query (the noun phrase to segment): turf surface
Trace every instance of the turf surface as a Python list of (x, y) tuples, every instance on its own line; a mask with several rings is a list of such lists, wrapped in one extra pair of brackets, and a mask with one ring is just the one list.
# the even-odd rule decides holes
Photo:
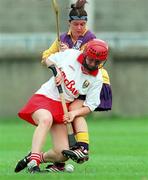
[[(10, 120), (8, 119), (0, 119), (0, 179), (3, 180), (11, 179), (20, 180), (28, 180), (34, 178), (37, 180), (47, 179), (72, 180), (81, 179), (104, 180), (148, 180), (148, 118), (127, 119), (119, 118), (113, 118), (109, 119), (105, 118), (93, 118), (91, 115), (88, 120), (89, 129), (90, 137), (90, 159), (87, 163), (80, 165), (70, 161), (68, 162), (74, 165), (75, 169), (74, 173), (62, 173), (34, 174), (30, 174), (24, 171), (18, 174), (14, 173), (14, 168), (17, 161), (27, 153), (30, 149), (32, 136), (34, 128), (25, 122), (15, 119)], [(46, 144), (44, 149), (46, 150), (50, 145), (50, 140), (47, 140)], [(45, 164), (40, 167), (44, 168)]]

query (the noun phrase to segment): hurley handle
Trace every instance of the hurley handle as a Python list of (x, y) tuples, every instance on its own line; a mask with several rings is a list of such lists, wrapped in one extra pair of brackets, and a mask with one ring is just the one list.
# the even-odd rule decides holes
[[(57, 75), (57, 70), (55, 66), (56, 65), (52, 65), (48, 67), (48, 68), (52, 70), (54, 76), (56, 77)], [(58, 86), (57, 87), (60, 94), (63, 93), (62, 86), (60, 85)]]

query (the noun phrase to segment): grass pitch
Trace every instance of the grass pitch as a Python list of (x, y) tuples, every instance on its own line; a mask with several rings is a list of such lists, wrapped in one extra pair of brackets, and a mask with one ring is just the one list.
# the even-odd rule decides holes
[[(73, 180), (80, 179), (91, 180), (148, 180), (148, 118), (134, 119), (113, 118), (109, 119), (105, 118), (93, 118), (93, 116), (89, 116), (88, 121), (89, 130), (90, 136), (90, 160), (86, 163), (80, 165), (70, 161), (68, 162), (74, 165), (75, 169), (74, 173), (58, 173), (36, 174), (28, 174), (25, 170), (17, 174), (13, 172), (17, 161), (18, 160), (23, 157), (30, 149), (31, 145), (31, 141), (34, 129), (34, 127), (25, 122), (18, 119), (11, 119), (11, 121), (8, 119), (0, 119), (0, 179), (3, 180), (11, 179), (20, 180), (28, 180), (34, 178), (37, 180), (49, 179), (68, 180), (68, 179)], [(50, 140), (47, 140), (46, 144), (44, 149), (47, 150), (50, 146)], [(42, 168), (46, 165), (42, 165), (41, 168)]]

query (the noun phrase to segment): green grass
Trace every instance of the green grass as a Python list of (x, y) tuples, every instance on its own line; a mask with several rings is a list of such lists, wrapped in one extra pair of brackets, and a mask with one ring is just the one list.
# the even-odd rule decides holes
[[(102, 180), (148, 180), (148, 118), (134, 119), (112, 118), (111, 119), (103, 118), (104, 119), (99, 118), (97, 119), (90, 116), (88, 120), (89, 129), (90, 137), (90, 160), (86, 163), (80, 165), (70, 161), (74, 166), (76, 170), (72, 173), (62, 173), (58, 174), (54, 173), (42, 174), (30, 174), (24, 171), (18, 174), (14, 173), (14, 168), (17, 160), (24, 156), (30, 149), (32, 136), (34, 128), (25, 122), (16, 119), (9, 121), (6, 119), (0, 123), (0, 179), (3, 180), (11, 179), (20, 180), (28, 180), (33, 178), (36, 180), (50, 179), (69, 180), (67, 179), (74, 180), (78, 179), (83, 180), (83, 179)], [(50, 141), (48, 140), (44, 149), (50, 148)]]

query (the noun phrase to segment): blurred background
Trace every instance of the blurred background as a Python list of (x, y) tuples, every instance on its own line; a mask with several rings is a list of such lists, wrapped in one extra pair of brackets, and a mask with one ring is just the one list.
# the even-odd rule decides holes
[[(148, 25), (147, 21), (148, 13), (147, 9), (148, 5), (148, 0), (88, 0), (87, 8), (89, 20), (88, 23), (88, 27), (96, 33), (97, 37), (107, 41), (110, 47), (110, 56), (106, 66), (111, 79), (113, 94), (113, 107), (111, 112), (96, 113), (105, 116), (113, 116), (140, 117), (148, 115), (148, 33)], [(40, 64), (42, 52), (49, 47), (56, 37), (56, 28), (55, 15), (52, 7), (51, 0), (0, 0), (0, 117), (12, 117), (16, 116), (19, 109), (25, 104), (27, 100), (40, 86), (44, 82), (49, 78), (50, 74), (48, 69)], [(57, 0), (60, 8), (60, 31), (63, 32), (68, 30), (68, 15), (70, 3), (76, 1), (64, 0)]]

